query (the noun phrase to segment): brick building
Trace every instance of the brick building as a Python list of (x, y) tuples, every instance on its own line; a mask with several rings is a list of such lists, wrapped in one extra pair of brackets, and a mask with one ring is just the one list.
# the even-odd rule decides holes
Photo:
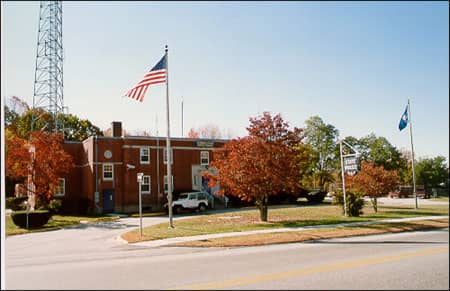
[[(149, 211), (161, 210), (166, 201), (167, 185), (166, 137), (122, 136), (121, 122), (112, 122), (112, 137), (91, 137), (81, 142), (65, 142), (64, 146), (67, 152), (73, 155), (75, 166), (67, 176), (61, 179), (61, 191), (56, 195), (66, 200), (74, 201), (83, 199), (89, 203), (89, 211), (98, 213), (117, 212), (131, 212), (138, 211), (139, 191), (137, 180), (137, 173), (142, 172), (144, 176), (141, 188), (143, 209)], [(181, 138), (171, 138), (172, 160), (172, 183), (174, 192), (194, 190), (210, 190), (213, 194), (216, 189), (208, 189), (206, 180), (201, 176), (201, 171), (210, 170), (209, 165), (214, 157), (213, 150), (221, 148), (228, 140), (221, 140)]]

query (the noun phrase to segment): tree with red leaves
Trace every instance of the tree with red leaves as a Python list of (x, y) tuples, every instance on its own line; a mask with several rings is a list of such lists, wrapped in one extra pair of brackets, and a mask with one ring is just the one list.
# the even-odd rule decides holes
[(387, 195), (391, 191), (395, 189), (399, 182), (399, 176), (396, 170), (385, 170), (383, 166), (376, 166), (374, 163), (363, 161), (361, 163), (361, 169), (356, 175), (352, 176), (346, 176), (346, 182), (349, 188), (361, 192), (370, 197), (373, 207), (375, 212), (377, 212), (377, 197)]
[(247, 129), (250, 136), (235, 139), (226, 144), (222, 150), (217, 150), (214, 154), (214, 160), (210, 165), (217, 169), (217, 176), (210, 173), (205, 174), (210, 180), (210, 186), (220, 185), (222, 193), (235, 196), (246, 201), (254, 201), (260, 212), (260, 221), (268, 221), (268, 204), (269, 196), (278, 194), (282, 192), (292, 192), (298, 190), (299, 172), (296, 147), (301, 141), (300, 133), (302, 129), (296, 128), (290, 131), (288, 123), (284, 121), (279, 113), (273, 117), (268, 112), (264, 112), (262, 116), (255, 118), (250, 118), (250, 125)]
[(40, 131), (34, 131), (31, 136), (31, 142), (20, 138), (10, 132), (5, 135), (6, 154), (5, 165), (5, 172), (6, 176), (19, 180), (25, 181), (30, 173), (33, 173), (32, 178), (33, 186), (26, 190), (32, 192), (41, 204), (46, 205), (52, 197), (59, 186), (59, 178), (68, 173), (73, 166), (73, 161), (71, 156), (63, 150), (63, 140), (61, 135)]

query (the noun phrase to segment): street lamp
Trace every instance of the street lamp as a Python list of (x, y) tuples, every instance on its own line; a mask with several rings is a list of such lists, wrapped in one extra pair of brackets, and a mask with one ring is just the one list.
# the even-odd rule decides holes
[(29, 229), (29, 219), (30, 203), (28, 201), (24, 201), (24, 203), (26, 206), (26, 228)]
[(139, 208), (140, 226), (140, 241), (142, 238), (142, 205), (141, 190), (141, 186), (144, 174), (142, 173), (137, 173), (137, 179), (139, 191)]

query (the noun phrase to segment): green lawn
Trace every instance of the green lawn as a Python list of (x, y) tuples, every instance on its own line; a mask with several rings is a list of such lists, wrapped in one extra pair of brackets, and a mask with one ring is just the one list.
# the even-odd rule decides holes
[[(285, 227), (298, 227), (312, 225), (318, 225), (377, 220), (435, 215), (449, 215), (449, 209), (447, 205), (439, 206), (424, 206), (416, 210), (412, 207), (378, 206), (378, 213), (374, 213), (373, 208), (368, 204), (364, 209), (364, 214), (359, 217), (344, 217), (341, 210), (338, 206), (326, 204), (315, 206), (304, 206), (269, 209), (269, 222), (259, 222), (259, 213), (256, 209), (218, 214), (208, 214), (201, 216), (180, 220), (174, 222), (175, 229), (168, 229), (168, 223), (164, 223), (144, 228), (142, 240), (154, 240), (175, 237), (227, 232), (237, 232), (251, 230), (280, 228)], [(139, 241), (139, 234), (138, 229), (121, 235), (123, 238), (130, 242), (134, 242)]]
[(428, 200), (434, 201), (449, 202), (449, 196), (439, 196), (435, 198), (431, 198)]
[(107, 221), (117, 219), (117, 217), (101, 216), (73, 216), (53, 215), (51, 219), (44, 226), (40, 228), (30, 229), (24, 229), (19, 227), (15, 225), (10, 215), (5, 216), (6, 235), (11, 235), (22, 234), (26, 233), (47, 231), (59, 229), (69, 226), (74, 225), (80, 224), (80, 220), (81, 221), (89, 223), (94, 222)]

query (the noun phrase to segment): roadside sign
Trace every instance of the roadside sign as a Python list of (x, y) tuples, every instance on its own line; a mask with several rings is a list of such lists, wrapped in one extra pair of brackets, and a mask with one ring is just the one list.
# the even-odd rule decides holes
[(358, 160), (356, 154), (351, 154), (353, 155), (347, 155), (343, 157), (344, 169), (345, 173), (346, 173), (349, 175), (355, 175), (358, 170)]

